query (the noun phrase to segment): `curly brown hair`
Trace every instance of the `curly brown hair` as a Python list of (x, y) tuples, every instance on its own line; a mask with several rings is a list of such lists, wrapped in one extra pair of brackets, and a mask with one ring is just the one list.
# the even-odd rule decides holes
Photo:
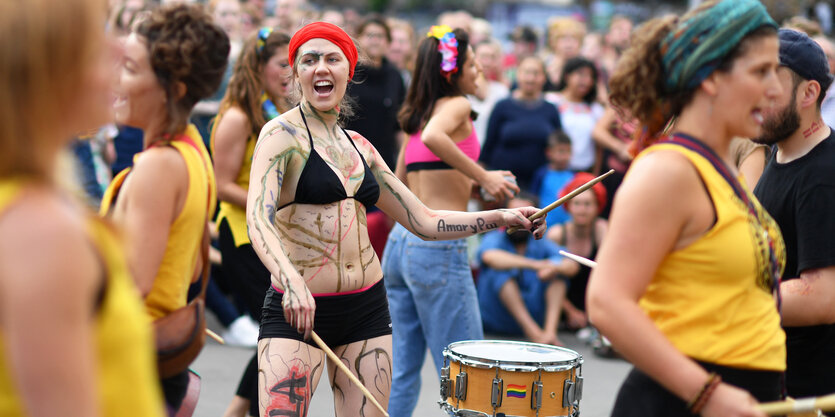
[[(261, 48), (258, 47), (259, 35), (258, 31), (249, 36), (244, 44), (240, 55), (235, 64), (234, 71), (220, 106), (221, 111), (232, 106), (239, 107), (246, 115), (250, 123), (252, 133), (258, 134), (266, 122), (264, 115), (261, 109), (261, 96), (264, 91), (264, 81), (262, 77), (262, 71), (267, 62), (273, 57), (278, 49), (289, 44), (290, 36), (284, 32), (273, 30), (269, 35)], [(280, 113), (290, 109), (278, 107)], [(281, 103), (274, 103), (279, 107)]]
[(220, 85), (227, 63), (230, 45), (227, 35), (199, 5), (179, 4), (158, 8), (136, 26), (135, 32), (146, 40), (152, 67), (160, 84), (166, 92), (169, 121), (164, 133), (175, 134), (185, 130), (191, 110), (198, 101), (212, 95)]
[[(660, 45), (663, 39), (676, 28), (679, 18), (671, 15), (650, 20), (638, 28), (633, 34), (630, 46), (621, 57), (610, 80), (610, 101), (616, 109), (639, 120), (646, 130), (639, 139), (634, 142), (632, 152), (636, 153), (656, 141), (665, 128), (683, 109), (691, 100), (698, 87), (682, 91), (670, 92), (666, 91), (664, 84), (666, 77), (663, 66)], [(730, 70), (735, 59), (744, 54), (751, 42), (766, 36), (776, 36), (776, 30), (769, 26), (763, 26), (747, 35), (725, 56), (716, 70), (726, 72)], [(717, 0), (705, 2), (681, 17), (683, 21), (716, 5)]]
[(679, 110), (691, 99), (693, 90), (671, 96), (664, 93), (664, 72), (660, 44), (664, 37), (675, 28), (677, 21), (676, 16), (667, 16), (650, 20), (638, 28), (633, 35), (630, 46), (623, 54), (610, 79), (610, 101), (615, 107), (625, 111), (639, 120), (647, 129), (650, 136), (655, 136), (663, 129), (666, 123), (676, 112), (672, 111), (673, 107)]

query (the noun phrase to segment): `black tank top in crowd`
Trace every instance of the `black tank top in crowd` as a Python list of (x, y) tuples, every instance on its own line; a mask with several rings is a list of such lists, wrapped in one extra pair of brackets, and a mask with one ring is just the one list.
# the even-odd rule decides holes
[(310, 151), (309, 156), (300, 175), (296, 189), (294, 201), (283, 205), (276, 210), (280, 210), (292, 204), (312, 204), (323, 205), (352, 198), (358, 201), (368, 208), (374, 205), (379, 198), (380, 188), (374, 176), (362, 155), (346, 131), (342, 129), (349, 141), (357, 151), (363, 164), (364, 170), (363, 181), (354, 196), (348, 196), (342, 183), (337, 175), (316, 151), (310, 130), (303, 112), (300, 111), (301, 116), (307, 130), (310, 142)]
[[(578, 309), (582, 311), (586, 311), (585, 302), (586, 291), (591, 271), (590, 267), (581, 264), (578, 273), (569, 280), (569, 285), (566, 294), (566, 298)], [(589, 259), (595, 260), (598, 249), (596, 238), (596, 220), (592, 227), (590, 239), (592, 244), (591, 250), (587, 257)], [(567, 224), (563, 225), (564, 232), (561, 240), (560, 245), (567, 248), (567, 234), (568, 236)]]

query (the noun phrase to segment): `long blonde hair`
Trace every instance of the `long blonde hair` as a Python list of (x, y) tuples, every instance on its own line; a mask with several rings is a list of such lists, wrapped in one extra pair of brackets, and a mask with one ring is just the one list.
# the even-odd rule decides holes
[(0, 177), (25, 176), (44, 181), (51, 181), (57, 153), (65, 142), (60, 126), (50, 119), (63, 113), (81, 93), (84, 78), (98, 50), (103, 47), (106, 13), (106, 3), (100, 0), (2, 0), (0, 7), (0, 110)]

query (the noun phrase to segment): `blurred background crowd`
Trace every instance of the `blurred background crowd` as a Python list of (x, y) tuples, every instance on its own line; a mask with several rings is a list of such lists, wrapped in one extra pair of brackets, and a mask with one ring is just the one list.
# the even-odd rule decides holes
[[(429, 2), (410, 0), (353, 0), (313, 2), (305, 0), (211, 0), (200, 2), (228, 35), (231, 45), (226, 75), (217, 93), (195, 106), (191, 119), (208, 146), (214, 121), (246, 39), (266, 27), (291, 35), (306, 23), (322, 19), (342, 27), (355, 39), (361, 54), (360, 66), (348, 91), (356, 105), (353, 117), (345, 120), (346, 128), (360, 132), (373, 143), (393, 169), (399, 150), (406, 138), (396, 120), (410, 82), (417, 45), (432, 24), (467, 30), (482, 75), (478, 93), (469, 97), (476, 113), (475, 130), (482, 147), (480, 162), (488, 169), (512, 171), (528, 203), (545, 206), (581, 183), (576, 178), (588, 179), (612, 169), (616, 172), (579, 203), (556, 209), (548, 215), (549, 226), (558, 226), (547, 235), (553, 242), (577, 254), (591, 258), (604, 237), (610, 202), (632, 158), (628, 149), (637, 128), (628, 117), (607, 106), (607, 81), (630, 40), (631, 31), (644, 20), (666, 13), (681, 13), (699, 1), (675, 1), (543, 0), (539, 2), (438, 0)], [(132, 164), (133, 155), (142, 150), (142, 132), (134, 127), (112, 124), (74, 140), (71, 160), (81, 186), (78, 192), (96, 208), (113, 175)], [(232, 277), (225, 277), (217, 252), (207, 304), (226, 328), (227, 343), (255, 346), (258, 327), (237, 295)], [(806, 32), (820, 43), (833, 66), (832, 6), (828, 1), (763, 1), (774, 18), (785, 25)], [(583, 266), (563, 292), (561, 328), (584, 329), (583, 338), (593, 338), (584, 310), (585, 281), (590, 271)], [(175, 0), (109, 0), (109, 30), (117, 36), (126, 37), (133, 25), (152, 9)], [(382, 252), (391, 223), (381, 212), (370, 209), (369, 232), (379, 257)], [(543, 310), (535, 320), (542, 326), (546, 303), (541, 282), (528, 289), (520, 279), (522, 298), (526, 291), (541, 297), (527, 307)], [(514, 333), (532, 340), (559, 341), (519, 324), (491, 330)], [(476, 239), (471, 245), (472, 266), (475, 271), (491, 268)], [(545, 260), (528, 268), (542, 277), (563, 271)], [(828, 96), (821, 111), (827, 124), (835, 125), (835, 106)], [(500, 295), (479, 287), (483, 305), (490, 305)], [(473, 200), (472, 209), (497, 204)]]

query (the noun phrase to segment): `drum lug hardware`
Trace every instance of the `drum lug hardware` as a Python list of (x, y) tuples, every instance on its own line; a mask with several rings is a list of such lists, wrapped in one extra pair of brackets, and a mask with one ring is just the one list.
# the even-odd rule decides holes
[(491, 405), (495, 408), (501, 407), (503, 398), (502, 396), (503, 392), (503, 380), (500, 378), (494, 378), (492, 382), (491, 401)]
[(566, 380), (564, 384), (563, 397), (563, 401), (562, 408), (568, 408), (572, 405), (574, 401), (573, 401), (575, 393), (575, 383), (570, 380)]
[(450, 370), (449, 366), (446, 366), (441, 369), (440, 388), (440, 395), (442, 399), (446, 399), (446, 398), (450, 397), (450, 386), (451, 382), (450, 377)]
[(467, 372), (462, 371), (456, 376), (455, 387), (455, 396), (458, 400), (462, 401), (466, 400), (467, 392)]
[(583, 388), (583, 377), (581, 376), (577, 376), (576, 379), (576, 387), (575, 389), (573, 401), (575, 406), (579, 406), (579, 403), (582, 398)]
[(542, 406), (543, 384), (540, 380), (532, 383), (531, 402), (531, 409), (539, 410)]
[(556, 395), (556, 393), (552, 391), (550, 394), (550, 398), (553, 399), (555, 399)]

